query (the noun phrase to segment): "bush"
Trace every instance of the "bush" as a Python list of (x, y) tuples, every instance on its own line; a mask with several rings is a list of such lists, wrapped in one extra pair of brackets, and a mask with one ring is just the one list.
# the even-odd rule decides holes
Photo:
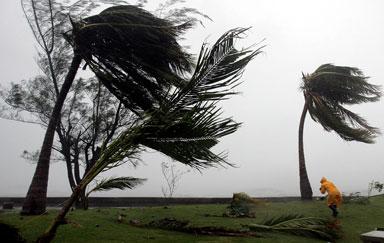
[(241, 193), (234, 193), (233, 196), (230, 206), (228, 206), (225, 215), (231, 217), (255, 217), (255, 209), (259, 206), (263, 205), (264, 203), (263, 201), (251, 198), (250, 196), (243, 192), (239, 192)]
[(343, 203), (347, 204), (349, 203), (362, 204), (364, 205), (369, 204), (369, 198), (367, 197), (361, 196), (361, 193), (359, 192), (353, 192), (355, 193), (351, 193), (347, 196), (343, 194)]

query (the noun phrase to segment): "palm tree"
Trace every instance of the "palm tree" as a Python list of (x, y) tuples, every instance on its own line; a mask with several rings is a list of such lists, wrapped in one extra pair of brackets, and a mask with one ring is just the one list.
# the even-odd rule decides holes
[[(220, 138), (236, 131), (240, 124), (229, 118), (221, 118), (221, 109), (217, 107), (218, 101), (225, 99), (230, 95), (235, 94), (232, 89), (238, 84), (245, 67), (253, 57), (261, 52), (261, 47), (256, 50), (245, 49), (239, 50), (234, 49), (234, 41), (240, 38), (247, 29), (237, 28), (227, 32), (210, 48), (203, 44), (194, 72), (189, 80), (179, 87), (168, 90), (157, 105), (143, 114), (115, 140), (108, 146), (104, 146), (99, 159), (84, 177), (80, 184), (76, 187), (48, 230), (39, 238), (37, 242), (50, 242), (53, 238), (57, 229), (73, 203), (79, 196), (82, 188), (89, 184), (103, 169), (125, 158), (129, 159), (134, 158), (146, 147), (156, 150), (180, 162), (197, 169), (230, 164), (223, 153), (216, 154), (210, 149), (218, 143)], [(105, 77), (114, 80), (110, 76), (115, 74), (104, 73)], [(91, 61), (89, 65), (95, 65)]]
[(139, 7), (126, 5), (111, 7), (96, 15), (77, 22), (72, 22), (73, 28), (70, 32), (65, 33), (66, 38), (73, 47), (73, 59), (59, 93), (48, 124), (35, 172), (23, 205), (22, 214), (40, 214), (45, 212), (50, 156), (56, 127), (59, 121), (62, 107), (66, 97), (82, 61), (87, 63), (107, 88), (123, 102), (125, 106), (140, 116), (145, 111), (152, 109), (159, 99), (165, 95), (164, 91), (172, 85), (178, 87), (184, 83), (183, 74), (192, 70), (192, 58), (177, 42), (178, 36), (193, 26), (194, 22), (190, 21), (183, 24), (175, 25), (171, 22), (154, 16)]
[(305, 200), (312, 199), (312, 191), (306, 170), (303, 143), (303, 130), (306, 113), (308, 112), (313, 120), (321, 124), (326, 131), (334, 131), (344, 140), (349, 141), (353, 140), (366, 143), (374, 143), (374, 138), (380, 133), (379, 129), (368, 125), (367, 121), (359, 115), (348, 110), (342, 105), (347, 105), (358, 104), (366, 102), (374, 102), (379, 100), (382, 94), (380, 86), (367, 83), (368, 78), (357, 68), (351, 67), (337, 66), (330, 64), (323, 64), (314, 73), (305, 75), (302, 78), (303, 82), (301, 86), (305, 100), (304, 106), (300, 120), (299, 131), (299, 164), (300, 184), (301, 198)]

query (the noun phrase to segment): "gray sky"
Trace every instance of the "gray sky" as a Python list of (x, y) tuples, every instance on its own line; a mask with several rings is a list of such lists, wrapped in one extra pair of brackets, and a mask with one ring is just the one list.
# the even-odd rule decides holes
[[(279, 1), (275, 0), (242, 0), (238, 1), (220, 0), (189, 0), (188, 5), (198, 9), (211, 17), (214, 21), (205, 23), (205, 27), (198, 27), (187, 34), (184, 44), (191, 45), (191, 51), (196, 54), (204, 40), (211, 43), (229, 28), (252, 26), (247, 38), (238, 46), (246, 46), (266, 38), (265, 53), (256, 57), (248, 66), (243, 77), (243, 84), (236, 89), (242, 93), (222, 103), (225, 114), (244, 124), (239, 131), (223, 139), (215, 150), (229, 152), (229, 161), (236, 164), (237, 168), (211, 168), (202, 172), (192, 171), (183, 176), (175, 196), (231, 196), (233, 192), (243, 191), (255, 196), (299, 195), (298, 158), (298, 130), (299, 120), (304, 101), (299, 89), (301, 72), (310, 73), (323, 63), (358, 67), (369, 77), (371, 83), (384, 85), (384, 25), (384, 0), (324, 0), (320, 1), (304, 0)], [(333, 181), (345, 193), (367, 190), (368, 183), (372, 180), (384, 181), (384, 141), (382, 136), (372, 145), (354, 142), (345, 142), (334, 133), (327, 133), (307, 116), (304, 137), (307, 169), (314, 193), (318, 195), (319, 180), (323, 175)], [(31, 77), (39, 72), (34, 60), (36, 54), (34, 41), (24, 18), (18, 0), (1, 0), (0, 8), (0, 84), (5, 86), (10, 82), (16, 82)], [(25, 196), (35, 168), (19, 157), (24, 149), (33, 151), (40, 148), (44, 132), (39, 126), (0, 120), (0, 196)], [(115, 191), (98, 194), (105, 196), (161, 196), (161, 186), (166, 183), (161, 175), (160, 163), (169, 159), (152, 151), (143, 156), (143, 164), (136, 169), (126, 166), (110, 171), (107, 175), (122, 175), (148, 178), (148, 183), (132, 191)], [(48, 196), (65, 196), (70, 194), (64, 164), (54, 162), (51, 166)], [(384, 130), (384, 101), (350, 107), (365, 118), (372, 124)], [(178, 165), (181, 170), (188, 170), (186, 166)]]

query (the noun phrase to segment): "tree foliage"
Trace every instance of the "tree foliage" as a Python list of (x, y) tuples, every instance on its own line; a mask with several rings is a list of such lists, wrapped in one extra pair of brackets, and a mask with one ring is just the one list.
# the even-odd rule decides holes
[(343, 139), (349, 141), (353, 140), (366, 143), (373, 143), (375, 136), (381, 133), (378, 128), (370, 126), (366, 120), (357, 114), (344, 107), (344, 105), (350, 105), (378, 101), (382, 95), (380, 86), (368, 83), (368, 77), (364, 76), (361, 70), (353, 67), (337, 66), (330, 64), (323, 64), (314, 73), (305, 75), (303, 73), (303, 82), (301, 88), (305, 96), (311, 97), (308, 109), (309, 113), (314, 121), (320, 123), (326, 131), (334, 131)]
[[(2, 105), (0, 114), (2, 118), (24, 122), (35, 123), (47, 128), (61, 85), (64, 81), (70, 61), (73, 56), (73, 49), (63, 37), (63, 33), (72, 27), (69, 15), (74, 19), (85, 18), (103, 5), (112, 6), (129, 3), (130, 1), (93, 0), (64, 1), (48, 0), (21, 0), (23, 11), (38, 45), (38, 55), (37, 62), (41, 70), (41, 74), (18, 83), (12, 83), (10, 89), (1, 89), (1, 96), (7, 105)], [(85, 79), (76, 79), (69, 92), (63, 107), (61, 117), (56, 132), (58, 137), (53, 146), (55, 152), (50, 160), (60, 160), (66, 163), (71, 190), (81, 181), (82, 177), (99, 157), (102, 146), (106, 146), (120, 131), (123, 127), (130, 123), (133, 115), (97, 81), (94, 77)], [(188, 22), (192, 25), (198, 20), (190, 14), (207, 17), (195, 9), (191, 8), (179, 8), (174, 6), (184, 1), (168, 1), (154, 9), (154, 13), (165, 14), (175, 23)], [(39, 150), (32, 152), (24, 151), (22, 157), (31, 160), (37, 161), (39, 156)], [(148, 1), (134, 1), (135, 6), (144, 6)], [(105, 169), (117, 166), (126, 161), (122, 160)], [(148, 12), (146, 17), (153, 17)], [(136, 161), (130, 160), (135, 165)]]
[(135, 112), (150, 110), (166, 92), (171, 85), (180, 86), (184, 81), (180, 74), (192, 71), (191, 57), (176, 41), (179, 35), (193, 26), (192, 22), (176, 25), (164, 19), (159, 18), (138, 7), (128, 5), (126, 6), (117, 6), (108, 8), (97, 15), (86, 18), (73, 24), (72, 32), (66, 33), (66, 38), (87, 63), (102, 83), (128, 108)]
[(218, 143), (218, 139), (236, 131), (240, 124), (235, 122), (230, 118), (221, 118), (221, 109), (217, 107), (217, 101), (225, 98), (234, 92), (227, 92), (234, 87), (234, 83), (238, 81), (245, 67), (252, 58), (261, 52), (261, 47), (253, 51), (248, 49), (238, 50), (234, 49), (234, 41), (239, 38), (246, 29), (234, 29), (223, 35), (209, 50), (203, 47), (194, 73), (187, 84), (169, 93), (161, 103), (159, 108), (151, 112), (147, 112), (145, 117), (140, 118), (136, 124), (130, 128), (117, 139), (103, 153), (103, 157), (98, 161), (101, 167), (114, 162), (114, 157), (119, 158), (134, 151), (141, 145), (154, 149), (163, 153), (178, 161), (195, 168), (204, 168), (228, 163), (225, 159), (225, 154), (216, 154), (211, 151), (212, 147)]

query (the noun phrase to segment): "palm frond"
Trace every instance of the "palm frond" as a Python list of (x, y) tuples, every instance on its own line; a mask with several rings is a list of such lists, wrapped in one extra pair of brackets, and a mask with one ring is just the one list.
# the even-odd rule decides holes
[(114, 178), (107, 178), (100, 180), (102, 181), (97, 182), (96, 186), (90, 190), (87, 194), (87, 196), (91, 193), (97, 191), (106, 191), (114, 189), (118, 189), (122, 190), (127, 189), (132, 189), (142, 184), (147, 180), (145, 179), (130, 177), (116, 177)]
[(135, 111), (149, 110), (157, 100), (164, 96), (164, 90), (171, 85), (180, 86), (184, 81), (183, 74), (192, 71), (192, 57), (177, 42), (178, 37), (186, 30), (192, 27), (193, 22), (176, 25), (164, 19), (159, 18), (136, 6), (127, 5), (123, 6), (116, 6), (108, 8), (97, 15), (92, 16), (73, 24), (72, 32), (66, 34), (68, 41), (73, 45), (76, 52), (80, 54), (92, 70), (108, 89), (129, 108)]
[(303, 75), (303, 83), (301, 87), (306, 97), (310, 96), (310, 102), (308, 105), (308, 110), (312, 119), (316, 122), (320, 123), (326, 131), (334, 131), (343, 139), (349, 141), (353, 140), (366, 143), (374, 143), (374, 139), (381, 131), (377, 128), (369, 125), (364, 118), (342, 106), (344, 104), (358, 104), (364, 102), (371, 102), (378, 101), (382, 95), (380, 86), (367, 83), (368, 77), (364, 76), (361, 70), (353, 67), (335, 66), (331, 64), (323, 64), (315, 72), (309, 75)]
[(260, 53), (260, 48), (253, 52), (249, 49), (241, 51), (234, 49), (233, 42), (247, 29), (235, 29), (223, 35), (211, 50), (203, 46), (195, 73), (187, 83), (174, 91), (171, 95), (165, 95), (155, 109), (149, 110), (141, 115), (138, 122), (121, 135), (104, 150), (101, 157), (87, 178), (88, 182), (109, 164), (113, 163), (126, 156), (139, 150), (143, 146), (156, 150), (182, 163), (198, 169), (221, 165), (232, 165), (226, 161), (226, 153), (212, 153), (212, 147), (217, 144), (220, 138), (236, 131), (241, 125), (230, 118), (221, 118), (222, 112), (218, 105), (218, 101), (233, 93), (232, 89), (239, 83), (239, 79), (245, 67), (254, 56)]
[(225, 159), (226, 157), (224, 153), (216, 154), (212, 153), (210, 149), (217, 143), (219, 138), (232, 133), (238, 129), (240, 125), (230, 118), (221, 118), (221, 109), (217, 107), (217, 101), (225, 98), (231, 94), (235, 94), (233, 88), (238, 84), (245, 67), (252, 58), (261, 52), (262, 46), (254, 51), (250, 49), (246, 49), (239, 51), (235, 49), (234, 44), (235, 40), (241, 38), (247, 28), (238, 28), (229, 31), (220, 37), (212, 48), (208, 48), (206, 44), (203, 45), (199, 56), (194, 74), (185, 86), (176, 89), (172, 95), (161, 104), (159, 109), (151, 114), (151, 121), (149, 122), (145, 132), (150, 135), (140, 143), (146, 146), (159, 151), (169, 156), (178, 161), (196, 168), (204, 168), (210, 166), (229, 164)]
[(379, 133), (380, 135), (380, 130), (377, 128), (369, 126), (366, 120), (354, 113), (337, 104), (333, 105), (326, 102), (320, 98), (314, 96), (312, 104), (309, 107), (309, 112), (313, 120), (321, 124), (326, 131), (334, 131), (343, 139), (347, 141), (358, 141), (366, 143), (374, 143), (374, 139)]
[(101, 148), (101, 154), (99, 158), (92, 167), (83, 178), (83, 185), (89, 184), (92, 180), (109, 166), (112, 166), (121, 161), (125, 159), (133, 160), (138, 158), (143, 149), (138, 142), (138, 137), (142, 136), (141, 129), (141, 124), (133, 123), (107, 146), (107, 144), (103, 144)]
[(142, 141), (143, 145), (159, 151), (169, 156), (178, 161), (196, 168), (203, 168), (211, 166), (228, 164), (225, 153), (215, 154), (211, 152), (211, 148), (218, 143), (219, 138), (232, 133), (238, 129), (240, 125), (230, 118), (221, 118), (221, 109), (217, 107), (217, 101), (224, 99), (229, 95), (234, 94), (233, 88), (238, 84), (245, 67), (252, 58), (261, 52), (262, 46), (254, 51), (250, 49), (236, 50), (234, 44), (237, 39), (241, 38), (247, 28), (237, 28), (229, 31), (220, 37), (216, 43), (209, 49), (206, 43), (202, 46), (194, 73), (185, 86), (176, 89), (172, 95), (164, 103), (160, 104), (160, 109), (153, 113), (151, 122), (147, 129), (147, 133), (152, 135)]
[(304, 217), (300, 215), (291, 214), (289, 215), (283, 215), (278, 217), (267, 219), (263, 222), (259, 224), (253, 224), (245, 225), (251, 230), (260, 232), (263, 231), (270, 231), (281, 232), (296, 235), (321, 239), (326, 240), (334, 240), (339, 238), (339, 228), (334, 225), (326, 219), (319, 218), (313, 217)]
[(368, 77), (364, 76), (361, 70), (353, 67), (337, 66), (330, 64), (323, 64), (315, 72), (310, 75), (304, 76), (304, 81), (302, 88), (308, 92), (321, 97), (332, 103), (345, 104), (357, 104), (367, 102), (373, 102), (378, 101), (381, 96), (381, 86), (368, 83)]
[(215, 106), (215, 104), (204, 103), (189, 109), (176, 110), (172, 109), (167, 112), (160, 110), (151, 114), (151, 119), (146, 125), (144, 129), (144, 134), (149, 134), (141, 140), (141, 144), (161, 152), (169, 156), (178, 161), (195, 168), (203, 168), (223, 164), (230, 164), (225, 161), (225, 153), (216, 154), (211, 151), (211, 148), (218, 143), (219, 138), (232, 133), (237, 130), (240, 125), (229, 118), (221, 118), (221, 110)]
[(226, 96), (234, 94), (233, 88), (240, 84), (238, 82), (242, 75), (245, 67), (255, 56), (261, 53), (264, 46), (259, 47), (255, 51), (248, 48), (240, 50), (237, 50), (234, 45), (237, 39), (241, 39), (245, 32), (250, 28), (235, 28), (222, 35), (210, 49), (207, 44), (203, 44), (198, 59), (194, 73), (189, 82), (183, 87), (176, 91), (171, 99), (173, 104), (180, 104), (184, 106), (196, 104), (201, 101), (211, 101), (224, 99)]

